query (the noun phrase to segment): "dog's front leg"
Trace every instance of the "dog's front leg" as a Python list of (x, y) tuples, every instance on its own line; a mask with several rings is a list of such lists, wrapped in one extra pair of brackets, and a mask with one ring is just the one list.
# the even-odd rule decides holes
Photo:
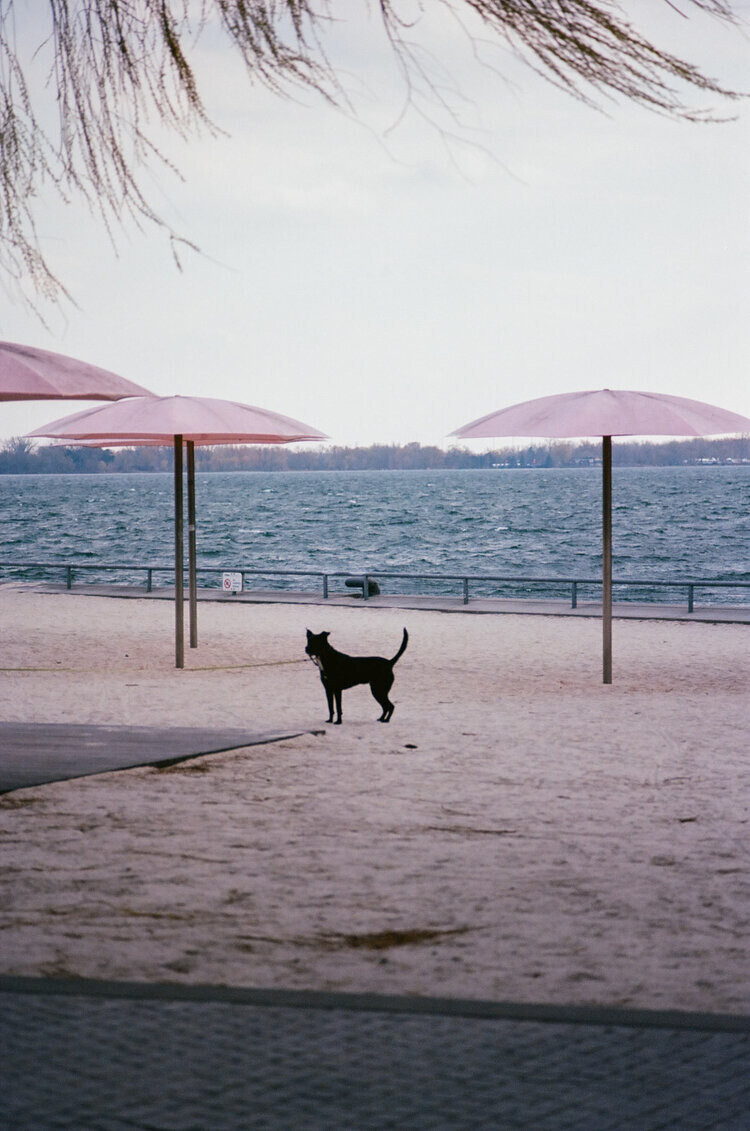
[(329, 712), (328, 723), (333, 723), (334, 719), (334, 698), (333, 693), (326, 682), (322, 681), (326, 695), (328, 708)]
[(340, 689), (336, 689), (335, 694), (336, 707), (337, 713), (336, 724), (342, 724), (342, 693)]

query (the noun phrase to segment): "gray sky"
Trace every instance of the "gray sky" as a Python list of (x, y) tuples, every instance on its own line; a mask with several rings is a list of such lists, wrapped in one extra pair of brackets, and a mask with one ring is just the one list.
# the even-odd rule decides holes
[[(560, 92), (498, 48), (491, 57), (502, 78), (475, 64), (466, 38), (443, 16), (420, 33), (460, 93), (447, 96), (462, 122), (457, 127), (436, 101), (408, 109), (402, 84), (372, 22), (364, 15), (336, 28), (330, 51), (343, 68), (357, 115), (336, 112), (311, 96), (287, 102), (251, 86), (226, 49), (201, 48), (207, 109), (230, 136), (167, 143), (186, 182), (165, 171), (148, 180), (166, 218), (201, 247), (202, 257), (185, 251), (183, 273), (176, 271), (167, 242), (158, 231), (127, 231), (114, 254), (106, 232), (79, 207), (44, 201), (38, 225), (55, 266), (80, 306), (47, 314), (50, 329), (0, 291), (0, 337), (70, 354), (114, 370), (164, 395), (175, 393), (227, 397), (283, 412), (328, 432), (335, 444), (414, 441), (447, 445), (451, 430), (499, 407), (553, 392), (610, 386), (686, 395), (750, 415), (750, 106), (723, 107), (738, 120), (713, 126), (674, 122), (620, 102), (598, 113)], [(640, 1), (627, 10), (645, 14), (661, 44), (690, 58), (728, 85), (749, 87), (748, 40), (694, 13), (688, 21), (667, 6)], [(82, 405), (30, 403), (0, 405), (0, 438), (20, 434)]]

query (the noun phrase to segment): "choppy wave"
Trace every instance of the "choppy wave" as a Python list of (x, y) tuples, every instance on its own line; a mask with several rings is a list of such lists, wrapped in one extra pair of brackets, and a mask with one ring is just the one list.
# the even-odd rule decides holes
[[(199, 565), (229, 569), (254, 569), (582, 577), (598, 577), (601, 559), (601, 480), (597, 469), (532, 469), (500, 471), (403, 471), (197, 474)], [(686, 467), (682, 468), (615, 468), (613, 490), (614, 574), (616, 578), (748, 580), (750, 467)], [(79, 476), (0, 476), (0, 561), (170, 565), (173, 549), (172, 481), (169, 474)], [(735, 603), (750, 600), (750, 591), (715, 591), (710, 599)], [(31, 567), (22, 576), (41, 575)]]

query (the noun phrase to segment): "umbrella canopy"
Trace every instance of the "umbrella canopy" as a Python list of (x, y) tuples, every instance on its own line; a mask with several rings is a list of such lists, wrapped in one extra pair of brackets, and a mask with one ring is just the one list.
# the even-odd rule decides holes
[(125, 397), (148, 395), (148, 390), (111, 372), (78, 360), (34, 347), (0, 341), (0, 401), (53, 400), (115, 400)]
[(492, 413), (459, 428), (452, 435), (465, 439), (511, 436), (554, 438), (602, 437), (602, 547), (603, 683), (612, 683), (612, 634), (611, 457), (611, 437), (630, 435), (699, 436), (750, 432), (750, 419), (719, 407), (693, 400), (664, 394), (605, 389), (554, 395), (520, 403)]
[(581, 438), (595, 436), (655, 435), (672, 436), (704, 436), (742, 432), (750, 430), (750, 419), (722, 408), (694, 400), (663, 394), (605, 389), (594, 391), (559, 394), (520, 403), (487, 415), (462, 427), (452, 434), (464, 439), (509, 436), (556, 438)]
[(179, 396), (159, 397), (132, 397), (110, 405), (93, 407), (57, 420), (30, 433), (32, 437), (53, 437), (61, 439), (97, 439), (123, 443), (138, 440), (172, 443), (175, 436), (200, 444), (227, 444), (240, 443), (271, 444), (326, 439), (325, 434), (301, 422), (274, 412), (237, 402), (213, 398)]
[(184, 667), (183, 520), (183, 442), (187, 444), (190, 618), (190, 645), (197, 647), (197, 602), (194, 445), (225, 444), (276, 444), (327, 439), (326, 434), (296, 420), (267, 410), (232, 401), (195, 397), (146, 397), (134, 398), (72, 414), (33, 431), (28, 436), (87, 443), (96, 442), (125, 446), (169, 444), (174, 446), (175, 533), (175, 654), (177, 668)]

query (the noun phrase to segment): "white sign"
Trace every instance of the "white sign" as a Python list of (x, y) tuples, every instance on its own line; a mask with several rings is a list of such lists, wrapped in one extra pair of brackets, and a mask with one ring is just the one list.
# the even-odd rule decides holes
[(243, 592), (242, 574), (239, 572), (224, 572), (222, 576), (222, 588), (224, 592), (233, 593)]

